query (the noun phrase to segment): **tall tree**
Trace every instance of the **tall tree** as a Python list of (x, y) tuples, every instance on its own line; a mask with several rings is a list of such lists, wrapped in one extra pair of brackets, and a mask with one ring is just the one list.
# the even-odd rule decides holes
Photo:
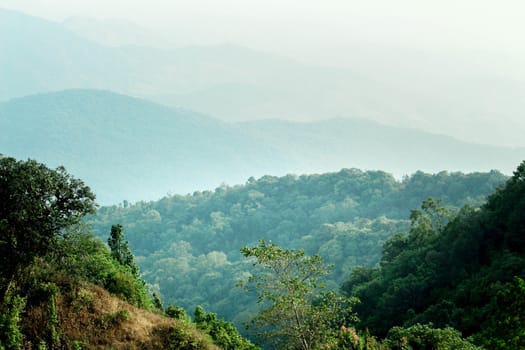
[(329, 267), (323, 264), (320, 255), (306, 256), (303, 250), (292, 250), (284, 249), (274, 243), (260, 240), (258, 245), (254, 247), (245, 247), (240, 250), (244, 256), (256, 258), (254, 264), (264, 268), (260, 273), (252, 275), (244, 285), (248, 287), (253, 286), (258, 296), (258, 300), (263, 304), (263, 308), (255, 318), (252, 325), (259, 330), (257, 335), (269, 343), (273, 343), (277, 349), (301, 349), (306, 350), (315, 348), (328, 338), (335, 328), (334, 324), (339, 321), (343, 323), (345, 318), (350, 319), (354, 317), (351, 311), (351, 303), (344, 302), (333, 293), (323, 293), (323, 284), (320, 279), (330, 273)]
[(130, 250), (128, 241), (124, 239), (124, 233), (123, 226), (119, 224), (115, 225), (112, 225), (110, 235), (108, 239), (108, 244), (111, 250), (111, 256), (115, 259), (121, 264), (130, 268), (134, 275), (138, 277), (139, 271), (138, 267), (134, 261), (134, 257)]
[(53, 170), (33, 160), (19, 161), (13, 158), (0, 156), (0, 288), (2, 298), (6, 295), (10, 284), (18, 270), (32, 261), (34, 257), (47, 253), (52, 247), (55, 240), (66, 228), (79, 222), (86, 214), (95, 212), (95, 196), (83, 182), (69, 175), (63, 167)]

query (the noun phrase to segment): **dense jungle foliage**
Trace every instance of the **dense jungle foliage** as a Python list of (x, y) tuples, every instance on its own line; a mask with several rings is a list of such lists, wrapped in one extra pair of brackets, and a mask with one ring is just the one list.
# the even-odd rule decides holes
[(413, 211), (411, 217), (411, 228), (407, 233), (397, 234), (386, 242), (379, 267), (355, 269), (342, 288), (346, 295), (358, 297), (362, 303), (355, 308), (361, 318), (360, 326), (379, 336), (385, 336), (392, 326), (410, 326), (420, 323), (431, 323), (437, 327), (452, 327), (471, 337), (474, 342), (489, 349), (523, 349), (525, 345), (525, 240), (525, 162), (523, 162), (504, 186), (496, 190), (480, 208), (465, 206), (455, 216), (431, 201), (424, 202), (421, 211)]
[(380, 262), (383, 243), (395, 234), (410, 229), (408, 217), (411, 209), (416, 208), (429, 196), (442, 199), (443, 205), (453, 211), (467, 203), (473, 206), (480, 205), (495, 188), (507, 179), (499, 172), (465, 174), (442, 172), (434, 175), (418, 172), (399, 181), (390, 175), (380, 171), (362, 171), (354, 169), (345, 169), (338, 172), (320, 175), (250, 178), (245, 185), (231, 187), (224, 185), (213, 191), (196, 192), (192, 194), (168, 196), (156, 202), (123, 203), (118, 206), (100, 208), (96, 216), (89, 217), (94, 231), (104, 239), (112, 223), (122, 223), (143, 276), (166, 301), (193, 311), (196, 305), (201, 305), (240, 326), (251, 319), (256, 311), (253, 306), (254, 297), (235, 287), (237, 281), (249, 275), (251, 267), (241, 256), (239, 250), (242, 246), (254, 244), (261, 238), (274, 241), (286, 248), (302, 248), (308, 255), (318, 254), (323, 257), (325, 263), (334, 265), (334, 273), (325, 279), (329, 288), (335, 290), (345, 281), (355, 266), (373, 267)]
[[(90, 189), (61, 168), (53, 170), (37, 162), (0, 157), (0, 245), (3, 261), (0, 278), (0, 349), (93, 349), (97, 348), (134, 349), (259, 349), (240, 335), (237, 328), (221, 314), (205, 311), (209, 307), (197, 305), (191, 318), (179, 303), (164, 306), (160, 296), (186, 287), (186, 302), (194, 302), (214, 293), (200, 295), (201, 289), (214, 290), (221, 299), (216, 304), (227, 310), (228, 301), (236, 319), (249, 321), (250, 335), (267, 349), (369, 349), (522, 349), (525, 345), (525, 215), (525, 161), (507, 181), (497, 172), (467, 175), (442, 173), (433, 175), (418, 173), (399, 182), (380, 172), (343, 171), (336, 174), (279, 178), (267, 177), (232, 188), (222, 187), (213, 192), (167, 197), (161, 201), (101, 209), (104, 214), (119, 212), (122, 219), (144, 207), (149, 218), (160, 225), (167, 217), (166, 204), (185, 209), (189, 223), (173, 229), (170, 234), (199, 232), (192, 225), (202, 228), (227, 241), (224, 246), (233, 249), (234, 243), (228, 239), (242, 221), (235, 211), (219, 211), (234, 207), (252, 218), (243, 223), (251, 227), (267, 227), (253, 217), (274, 220), (294, 218), (303, 230), (289, 230), (289, 236), (276, 230), (272, 233), (289, 247), (282, 246), (270, 240), (254, 240), (254, 235), (238, 238), (238, 243), (249, 241), (234, 251), (207, 251), (215, 242), (193, 244), (182, 240), (171, 245), (166, 251), (175, 255), (163, 263), (168, 272), (159, 270), (156, 261), (142, 275), (140, 267), (150, 258), (168, 259), (156, 251), (150, 255), (134, 256), (125, 228), (138, 229), (129, 223), (109, 225), (104, 236), (107, 244), (94, 236), (82, 220), (97, 209)], [(419, 177), (416, 187), (440, 188), (443, 199), (424, 198), (420, 209), (411, 209), (407, 220), (401, 220), (391, 211), (374, 219), (372, 208), (387, 211), (388, 206), (411, 193), (410, 183)], [(159, 283), (148, 286), (142, 278), (171, 273), (173, 291)], [(304, 193), (313, 186), (299, 187), (312, 178), (326, 180), (322, 191)], [(199, 277), (191, 287), (176, 273), (194, 270), (183, 277)], [(331, 204), (338, 214), (320, 210), (333, 195)], [(334, 196), (334, 188), (344, 188), (347, 195)], [(363, 184), (375, 178), (373, 192)], [(480, 189), (492, 192), (484, 202)], [(327, 217), (349, 221), (321, 222)], [(345, 268), (336, 266), (348, 254)], [(376, 202), (365, 200), (372, 192)], [(344, 207), (355, 216), (345, 217)], [(289, 246), (302, 243), (305, 249)], [(153, 240), (149, 248), (161, 243)], [(265, 184), (271, 179), (276, 187)], [(344, 187), (345, 181), (356, 186)], [(453, 185), (456, 191), (445, 190)], [(149, 227), (144, 219), (142, 228)]]

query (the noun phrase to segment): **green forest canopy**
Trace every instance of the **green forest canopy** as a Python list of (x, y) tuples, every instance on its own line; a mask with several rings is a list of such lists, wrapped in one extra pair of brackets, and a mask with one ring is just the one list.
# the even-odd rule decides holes
[[(352, 175), (335, 181), (325, 181), (321, 188), (335, 191), (327, 193), (311, 191), (315, 186), (296, 186), (309, 177), (264, 177), (259, 180), (250, 179), (245, 186), (221, 187), (214, 192), (166, 198), (159, 202), (105, 208), (122, 214), (138, 206), (165, 204), (174, 199), (207, 199), (200, 203), (197, 201), (183, 208), (190, 213), (191, 223), (180, 226), (182, 232), (196, 223), (198, 226), (186, 232), (187, 238), (211, 225), (205, 233), (214, 233), (213, 239), (223, 239), (227, 248), (230, 237), (240, 241), (254, 239), (246, 232), (246, 237), (235, 237), (237, 227), (252, 215), (252, 221), (244, 222), (249, 228), (272, 226), (263, 220), (272, 220), (280, 228), (280, 220), (289, 220), (283, 231), (271, 231), (288, 245), (301, 244), (311, 251), (282, 248), (270, 241), (259, 240), (259, 246), (240, 249), (243, 256), (256, 258), (258, 264), (273, 270), (274, 276), (253, 271), (252, 261), (244, 261), (227, 249), (206, 251), (211, 243), (176, 241), (165, 252), (160, 249), (136, 259), (142, 263), (159, 256), (166, 270), (156, 270), (158, 261), (144, 275), (169, 277), (172, 272), (176, 292), (186, 287), (187, 302), (216, 297), (218, 301), (204, 300), (229, 309), (226, 306), (252, 304), (248, 308), (229, 308), (235, 321), (252, 320), (267, 324), (276, 317), (264, 318), (266, 312), (284, 312), (286, 304), (294, 309), (300, 305), (306, 316), (298, 325), (300, 333), (286, 333), (279, 341), (296, 344), (294, 334), (298, 334), (301, 345), (290, 345), (290, 348), (309, 349), (312, 343), (332, 349), (362, 348), (365, 346), (370, 349), (426, 348), (475, 349), (471, 342), (491, 349), (522, 349), (525, 345), (523, 314), (525, 312), (525, 161), (503, 185), (496, 186), (502, 175), (496, 172), (472, 175), (440, 173), (433, 175), (418, 173), (399, 182), (380, 172), (343, 171), (339, 173), (312, 176), (330, 180), (331, 175)], [(45, 341), (52, 349), (64, 341), (73, 344), (75, 342), (60, 332), (60, 319), (57, 310), (58, 295), (65, 293), (73, 301), (78, 290), (75, 284), (81, 280), (102, 285), (135, 305), (186, 318), (180, 309), (171, 306), (164, 311), (158, 298), (150, 299), (124, 235), (124, 226), (119, 224), (110, 226), (109, 250), (101, 241), (94, 240), (79, 221), (86, 213), (94, 212), (94, 196), (86, 186), (60, 168), (52, 170), (30, 159), (26, 162), (0, 156), (0, 194), (3, 197), (0, 215), (3, 257), (13, 259), (1, 267), (0, 344), (8, 349), (19, 349), (28, 330), (47, 333)], [(423, 198), (421, 209), (410, 209), (409, 220), (386, 217), (384, 203), (395, 203), (396, 197), (410, 194), (410, 182), (419, 175), (416, 187), (439, 188), (445, 194), (452, 194), (444, 190), (459, 178), (464, 182), (454, 189), (463, 189), (443, 199)], [(196, 326), (213, 337), (213, 341), (226, 348), (256, 348), (241, 338), (231, 324), (200, 306), (195, 309)], [(30, 307), (29, 313), (43, 302), (50, 303), (44, 317), (48, 322), (31, 324), (30, 319), (20, 318), (23, 308)], [(238, 280), (255, 282), (255, 292), (270, 308), (254, 308), (254, 295), (230, 288)], [(386, 339), (380, 342), (368, 334), (342, 326), (336, 338), (338, 321), (347, 319), (343, 314), (348, 311), (348, 323), (354, 325), (353, 314), (355, 310), (361, 319), (357, 326)], [(342, 300), (334, 294), (321, 292), (325, 283), (336, 290), (344, 279), (341, 291), (346, 294), (349, 308), (336, 309), (341, 311), (324, 312)], [(349, 275), (343, 268), (336, 269), (335, 277), (322, 279), (332, 268), (321, 263), (323, 253), (341, 267), (341, 262), (351, 271)], [(147, 208), (146, 217), (157, 224), (162, 223), (166, 215), (153, 208)], [(485, 201), (477, 190), (493, 182), (495, 188)], [(314, 203), (335, 197), (329, 210), (320, 211)], [(312, 326), (327, 325), (312, 338), (310, 328), (301, 328), (313, 320)], [(184, 284), (184, 277), (201, 278), (192, 288)], [(349, 215), (347, 221), (323, 222), (327, 218)], [(185, 341), (182, 334), (171, 333), (170, 340)], [(377, 180), (367, 187), (366, 182), (355, 181), (359, 177)], [(199, 221), (199, 213), (209, 213), (209, 220)], [(284, 267), (295, 266), (298, 269), (289, 271)], [(461, 338), (461, 334), (470, 336), (469, 341)], [(129, 316), (122, 312), (120, 322)], [(224, 288), (205, 295), (211, 289)], [(458, 202), (468, 203), (458, 209)], [(177, 225), (170, 234), (177, 234)], [(165, 285), (156, 285), (162, 292)]]
[(239, 251), (241, 246), (254, 244), (261, 238), (274, 241), (286, 248), (302, 248), (309, 254), (320, 254), (326, 262), (335, 265), (334, 274), (326, 281), (331, 289), (337, 289), (355, 266), (374, 266), (379, 263), (383, 243), (396, 233), (409, 230), (409, 210), (419, 207), (422, 201), (430, 196), (442, 199), (444, 206), (457, 209), (467, 203), (473, 206), (480, 205), (491, 192), (507, 178), (497, 171), (468, 174), (442, 172), (434, 175), (418, 172), (399, 181), (389, 174), (379, 171), (362, 171), (355, 169), (344, 169), (336, 173), (283, 177), (265, 176), (259, 179), (250, 178), (246, 184), (232, 187), (222, 186), (213, 191), (196, 192), (187, 196), (173, 195), (154, 202), (123, 203), (119, 206), (103, 207), (90, 220), (96, 233), (104, 239), (112, 223), (122, 223), (144, 278), (162, 295), (164, 300), (192, 311), (198, 304), (238, 324), (251, 318), (253, 299), (235, 287), (236, 282), (249, 274), (250, 264), (242, 260)]
[(358, 296), (362, 302), (356, 309), (361, 318), (361, 327), (366, 327), (374, 334), (385, 336), (392, 326), (410, 326), (420, 323), (431, 323), (437, 327), (452, 326), (467, 336), (472, 336), (475, 342), (489, 349), (523, 349), (525, 345), (525, 281), (525, 169), (524, 161), (502, 188), (497, 189), (480, 208), (465, 206), (444, 226), (430, 224), (438, 222), (444, 211), (428, 210), (428, 206), (413, 216), (411, 228), (408, 233), (393, 236), (385, 245), (383, 256), (379, 267), (355, 269), (343, 286), (343, 291), (349, 296)]

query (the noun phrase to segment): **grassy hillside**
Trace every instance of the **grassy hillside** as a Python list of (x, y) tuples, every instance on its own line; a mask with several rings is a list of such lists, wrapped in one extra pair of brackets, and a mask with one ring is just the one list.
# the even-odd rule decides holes
[[(191, 349), (204, 349), (215, 350), (220, 348), (214, 345), (208, 337), (190, 324), (136, 307), (115, 296), (109, 294), (107, 290), (92, 284), (84, 284), (76, 287), (75, 296), (59, 294), (55, 297), (56, 312), (62, 348), (85, 349), (180, 349), (175, 340), (176, 336), (184, 334), (186, 338), (181, 340), (193, 345), (186, 348)], [(22, 319), (22, 329), (25, 334), (38, 337), (45, 337), (50, 322), (48, 303), (27, 308)]]

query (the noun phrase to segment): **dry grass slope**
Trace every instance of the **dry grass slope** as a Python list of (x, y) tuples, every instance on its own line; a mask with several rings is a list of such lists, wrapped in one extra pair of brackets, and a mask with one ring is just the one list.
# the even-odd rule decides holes
[[(61, 338), (69, 341), (61, 343), (76, 344), (83, 349), (112, 349), (116, 350), (155, 349), (196, 349), (215, 350), (220, 349), (206, 336), (199, 332), (194, 328), (182, 322), (156, 314), (152, 312), (135, 307), (110, 294), (102, 288), (94, 285), (86, 284), (77, 289), (75, 298), (57, 294), (56, 301), (59, 324), (59, 333)], [(42, 305), (28, 310), (27, 318), (32, 324), (32, 331), (36, 334), (43, 334), (49, 320), (48, 316), (47, 303), (42, 303)], [(175, 344), (169, 338), (174, 332), (178, 334), (184, 334), (189, 341)], [(66, 344), (65, 348), (70, 348)]]

